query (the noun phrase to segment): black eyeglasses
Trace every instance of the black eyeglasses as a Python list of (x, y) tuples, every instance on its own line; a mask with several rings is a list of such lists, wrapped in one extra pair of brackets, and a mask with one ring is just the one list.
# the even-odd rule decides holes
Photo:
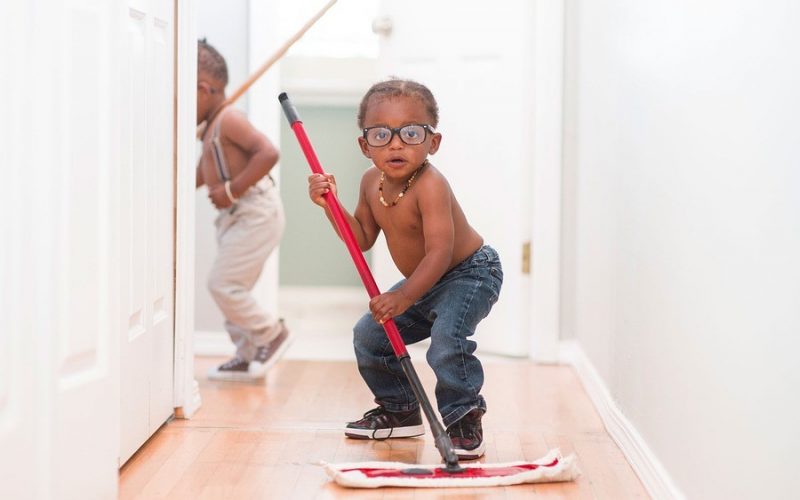
[(432, 134), (436, 132), (431, 126), (423, 124), (412, 124), (397, 128), (392, 128), (380, 126), (370, 127), (363, 129), (363, 136), (369, 146), (376, 147), (385, 146), (391, 142), (395, 134), (399, 136), (402, 142), (408, 145), (418, 145), (423, 143), (426, 139), (428, 133)]

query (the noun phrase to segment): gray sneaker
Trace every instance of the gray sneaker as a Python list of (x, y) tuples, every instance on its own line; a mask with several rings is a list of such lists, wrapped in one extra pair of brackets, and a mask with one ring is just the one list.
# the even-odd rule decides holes
[(280, 332), (269, 344), (257, 348), (254, 359), (250, 362), (249, 369), (250, 376), (263, 377), (266, 373), (280, 358), (289, 346), (293, 339), (289, 331), (281, 319), (279, 323)]
[(238, 357), (234, 357), (228, 361), (218, 366), (211, 368), (208, 373), (208, 379), (213, 380), (238, 381), (252, 381), (256, 379), (248, 372), (249, 364), (246, 360)]

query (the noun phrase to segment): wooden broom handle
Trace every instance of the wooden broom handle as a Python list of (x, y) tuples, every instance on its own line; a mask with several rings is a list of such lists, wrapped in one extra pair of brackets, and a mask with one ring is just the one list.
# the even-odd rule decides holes
[(338, 0), (331, 0), (315, 15), (305, 23), (303, 27), (283, 44), (277, 51), (254, 72), (238, 89), (229, 96), (223, 104), (223, 107), (231, 105), (241, 97), (265, 72), (287, 52), (289, 48), (301, 38)]

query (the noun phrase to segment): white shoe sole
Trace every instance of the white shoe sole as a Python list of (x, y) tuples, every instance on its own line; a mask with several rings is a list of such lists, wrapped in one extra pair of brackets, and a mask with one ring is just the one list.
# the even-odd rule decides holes
[(288, 348), (294, 339), (292, 332), (288, 331), (287, 337), (280, 347), (270, 358), (267, 363), (263, 364), (257, 361), (250, 362), (249, 369), (249, 373), (251, 377), (264, 377), (266, 373), (282, 356)]
[(228, 372), (220, 371), (215, 367), (208, 370), (207, 377), (210, 380), (242, 382), (258, 382), (263, 381), (264, 377), (263, 373), (261, 376), (247, 372)]
[(345, 436), (358, 439), (376, 439), (399, 438), (416, 437), (425, 434), (425, 429), (423, 425), (417, 425), (415, 426), (410, 426), (387, 429), (381, 429), (376, 431), (368, 429), (345, 428)]
[(474, 449), (470, 450), (461, 449), (456, 447), (454, 450), (458, 458), (464, 460), (474, 460), (479, 458), (483, 456), (485, 452), (486, 447), (485, 440), (480, 443), (480, 445)]

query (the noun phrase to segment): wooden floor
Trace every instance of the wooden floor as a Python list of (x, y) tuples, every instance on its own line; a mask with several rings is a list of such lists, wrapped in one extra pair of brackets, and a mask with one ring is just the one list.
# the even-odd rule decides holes
[[(575, 453), (583, 475), (573, 483), (466, 489), (403, 489), (355, 490), (342, 488), (330, 482), (317, 462), (394, 461), (431, 464), (441, 461), (430, 437), (373, 442), (345, 439), (341, 429), (344, 421), (353, 420), (371, 407), (371, 397), (352, 362), (282, 360), (271, 371), (265, 384), (239, 384), (207, 381), (203, 373), (222, 358), (197, 358), (196, 364), (203, 405), (192, 420), (174, 420), (163, 427), (120, 471), (120, 498), (217, 499), (410, 499), (579, 498), (618, 499), (649, 498), (623, 455), (610, 438), (571, 368), (558, 366), (538, 366), (528, 361), (492, 360), (485, 363), (486, 383), (483, 391), (489, 410), (483, 419), (487, 451), (482, 461), (489, 463), (537, 459), (552, 447), (560, 447), (564, 454)], [(433, 376), (422, 357), (412, 358), (428, 393), (432, 394)]]

